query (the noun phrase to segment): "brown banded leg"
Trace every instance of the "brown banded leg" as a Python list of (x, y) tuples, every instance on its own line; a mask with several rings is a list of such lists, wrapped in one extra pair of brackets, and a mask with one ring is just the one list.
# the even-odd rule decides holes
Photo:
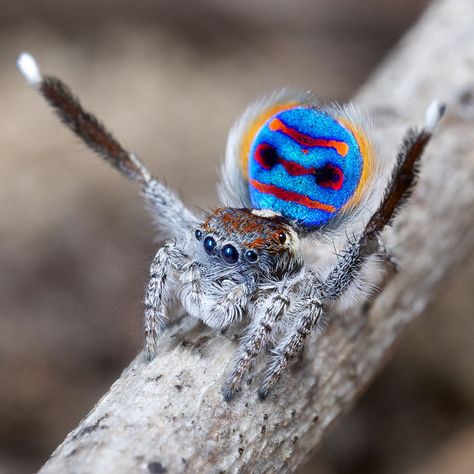
[(317, 324), (322, 314), (322, 306), (319, 300), (313, 299), (306, 304), (306, 308), (295, 321), (293, 327), (290, 332), (279, 345), (275, 348), (264, 379), (258, 393), (260, 399), (265, 399), (270, 391), (278, 381), (291, 360), (300, 354), (303, 349), (305, 340)]
[(157, 350), (157, 342), (166, 325), (166, 306), (170, 298), (171, 288), (174, 278), (174, 272), (176, 268), (182, 266), (182, 262), (190, 259), (182, 251), (176, 248), (175, 242), (169, 242), (157, 251), (150, 268), (150, 278), (145, 295), (144, 301), (145, 309), (145, 351), (147, 360), (151, 360), (155, 357)]
[(169, 238), (175, 237), (184, 231), (192, 229), (196, 222), (196, 217), (182, 202), (177, 194), (155, 179), (134, 153), (129, 152), (95, 115), (85, 109), (78, 98), (62, 80), (54, 76), (42, 75), (33, 57), (24, 53), (18, 59), (18, 67), (28, 81), (46, 100), (52, 107), (63, 123), (70, 129), (91, 149), (130, 180), (141, 183), (143, 187), (142, 193), (155, 220), (159, 227), (162, 237)]
[(284, 315), (289, 304), (289, 299), (284, 295), (277, 293), (269, 296), (258, 308), (254, 320), (251, 324), (247, 333), (244, 337), (238, 352), (237, 361), (222, 390), (225, 401), (229, 401), (233, 398), (240, 387), (244, 374), (248, 371), (253, 364), (256, 358), (267, 345), (270, 339), (271, 332), (274, 326)]

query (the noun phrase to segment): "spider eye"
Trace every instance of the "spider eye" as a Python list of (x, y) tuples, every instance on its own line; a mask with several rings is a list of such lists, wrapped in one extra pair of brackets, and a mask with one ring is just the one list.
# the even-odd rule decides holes
[(202, 240), (203, 234), (201, 230), (197, 229), (195, 232), (195, 236), (198, 241)]
[(244, 255), (246, 259), (247, 260), (252, 263), (255, 263), (258, 259), (258, 255), (255, 251), (251, 250), (247, 250)]
[(212, 255), (215, 253), (215, 249), (217, 245), (217, 244), (216, 240), (212, 237), (211, 236), (207, 236), (204, 240), (203, 245), (205, 250), (208, 255)]
[(281, 245), (282, 243), (282, 245), (286, 242), (287, 238), (287, 237), (286, 233), (282, 232), (281, 231), (278, 235), (278, 238)]
[(239, 254), (237, 250), (234, 246), (230, 244), (227, 244), (222, 247), (221, 252), (223, 258), (226, 263), (232, 264), (237, 262), (239, 258)]

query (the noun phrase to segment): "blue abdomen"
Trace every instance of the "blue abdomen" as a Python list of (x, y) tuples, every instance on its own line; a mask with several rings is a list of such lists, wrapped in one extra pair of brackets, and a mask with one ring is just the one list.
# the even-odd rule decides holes
[(248, 164), (248, 177), (252, 204), (255, 208), (274, 210), (308, 228), (321, 226), (334, 216), (349, 200), (354, 194), (361, 179), (363, 164), (363, 159), (356, 139), (351, 131), (330, 115), (314, 107), (308, 106), (296, 106), (271, 116), (258, 131), (252, 142)]

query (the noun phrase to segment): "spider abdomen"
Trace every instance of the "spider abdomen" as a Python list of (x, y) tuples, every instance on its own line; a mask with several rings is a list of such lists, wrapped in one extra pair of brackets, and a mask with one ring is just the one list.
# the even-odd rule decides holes
[(304, 223), (310, 227), (320, 226), (337, 213), (348, 201), (355, 191), (361, 178), (363, 163), (362, 154), (354, 134), (335, 118), (317, 108), (309, 106), (297, 106), (270, 117), (255, 136), (250, 150), (248, 173), (251, 201), (256, 208), (279, 210), (284, 215)]

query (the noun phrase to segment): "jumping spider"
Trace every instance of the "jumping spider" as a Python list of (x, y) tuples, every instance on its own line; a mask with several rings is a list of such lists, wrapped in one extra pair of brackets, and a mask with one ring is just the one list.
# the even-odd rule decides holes
[[(419, 159), (444, 111), (444, 106), (433, 103), (427, 111), (425, 127), (420, 131), (410, 129), (403, 140), (390, 176), (388, 160), (367, 119), (353, 106), (324, 106), (308, 93), (281, 91), (249, 107), (230, 132), (219, 195), (225, 206), (211, 211), (200, 219), (182, 203), (177, 195), (153, 177), (135, 155), (126, 151), (96, 118), (82, 108), (79, 102), (59, 79), (42, 75), (33, 58), (24, 52), (18, 59), (18, 67), (30, 84), (36, 88), (54, 108), (59, 116), (85, 143), (126, 176), (142, 185), (142, 192), (162, 232), (168, 240), (153, 259), (145, 300), (146, 358), (152, 359), (167, 321), (166, 310), (171, 298), (176, 295), (188, 313), (213, 328), (224, 330), (241, 321), (248, 322), (233, 368), (224, 383), (223, 394), (226, 400), (231, 400), (239, 389), (244, 375), (264, 348), (273, 347), (269, 363), (258, 393), (261, 398), (265, 398), (291, 360), (301, 352), (305, 339), (321, 323), (325, 307), (345, 297), (351, 304), (361, 284), (361, 274), (373, 255), (388, 256), (379, 239), (381, 231), (392, 221), (416, 182)], [(311, 267), (306, 261), (303, 242), (316, 243), (349, 233), (348, 228), (353, 233), (332, 263)]]

